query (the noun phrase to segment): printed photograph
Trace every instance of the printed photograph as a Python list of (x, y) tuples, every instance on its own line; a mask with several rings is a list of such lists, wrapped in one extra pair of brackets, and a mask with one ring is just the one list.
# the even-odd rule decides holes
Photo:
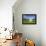
[(36, 20), (36, 14), (22, 14), (22, 24), (36, 24), (37, 23)]

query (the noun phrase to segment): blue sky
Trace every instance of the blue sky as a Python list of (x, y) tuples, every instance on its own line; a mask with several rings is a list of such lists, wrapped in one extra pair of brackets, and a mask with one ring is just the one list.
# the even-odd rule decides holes
[(35, 19), (35, 16), (29, 16), (31, 15), (27, 16), (24, 16), (24, 18), (29, 19)]

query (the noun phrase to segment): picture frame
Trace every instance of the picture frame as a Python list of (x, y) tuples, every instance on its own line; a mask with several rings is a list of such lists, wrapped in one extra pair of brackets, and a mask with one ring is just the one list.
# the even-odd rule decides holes
[(35, 14), (22, 14), (22, 24), (37, 24), (37, 15)]

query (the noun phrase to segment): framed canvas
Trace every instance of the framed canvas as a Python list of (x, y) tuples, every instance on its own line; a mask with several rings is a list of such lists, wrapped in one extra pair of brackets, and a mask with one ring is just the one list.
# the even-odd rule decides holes
[(37, 22), (37, 15), (35, 14), (22, 14), (22, 24), (36, 24)]

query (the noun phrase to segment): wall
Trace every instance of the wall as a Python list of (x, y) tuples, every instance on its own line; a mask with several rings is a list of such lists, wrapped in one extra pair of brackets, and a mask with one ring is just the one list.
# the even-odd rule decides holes
[(13, 4), (17, 1), (15, 0), (0, 0), (0, 27), (6, 27), (10, 29), (12, 29), (12, 8)]
[(42, 46), (46, 46), (46, 0), (42, 0), (41, 4), (42, 2), (41, 9), (41, 16), (42, 14), (41, 19), (41, 27), (42, 25), (41, 30), (41, 36), (42, 40), (41, 38), (42, 42)]
[[(0, 34), (1, 37), (0, 38), (5, 38), (5, 36), (7, 36), (10, 35), (10, 32), (9, 31), (6, 32), (4, 31), (3, 30), (5, 30), (3, 29), (3, 30), (1, 29), (2, 26), (3, 28), (5, 27), (8, 28), (10, 30), (12, 29), (12, 23), (14, 22), (12, 21), (12, 15), (14, 15), (12, 14), (12, 7), (16, 1), (16, 0), (0, 0), (0, 32), (2, 32), (2, 33)], [(7, 37), (8, 39), (9, 37)], [(1, 30), (2, 30), (2, 31)], [(2, 31), (3, 31), (3, 32)]]
[[(18, 4), (19, 3), (15, 3), (15, 5), (13, 7), (14, 21), (15, 19), (14, 25), (15, 23), (15, 29), (19, 30), (18, 31), (18, 32), (22, 32), (23, 33), (23, 37), (29, 39), (34, 40), (36, 45), (37, 46), (41, 46), (41, 26), (42, 28), (41, 23), (41, 15), (42, 17), (41, 12), (41, 0), (23, 0), (22, 2)], [(37, 14), (37, 24), (35, 25), (23, 25), (22, 22), (22, 14)], [(19, 1), (18, 0), (18, 2), (19, 2)]]

